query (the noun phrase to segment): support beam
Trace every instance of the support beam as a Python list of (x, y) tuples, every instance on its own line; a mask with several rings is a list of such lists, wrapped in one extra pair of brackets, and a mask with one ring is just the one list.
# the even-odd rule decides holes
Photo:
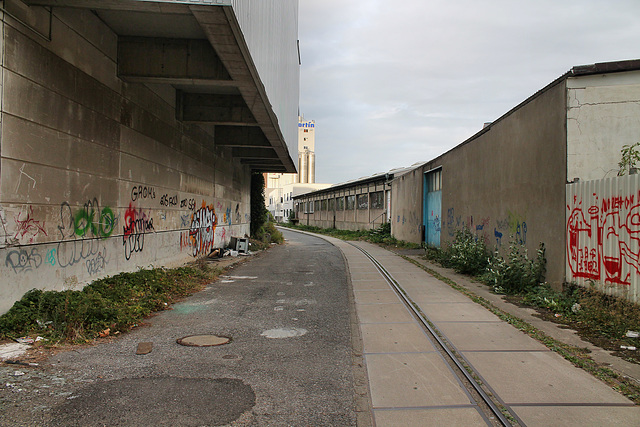
[(279, 157), (277, 153), (271, 148), (232, 148), (232, 156), (243, 159), (278, 159)]
[(216, 146), (227, 147), (269, 147), (271, 146), (269, 141), (259, 127), (249, 127), (245, 126), (241, 127), (237, 126), (215, 126), (214, 132), (215, 144)]
[(279, 159), (241, 159), (241, 164), (249, 165), (254, 166), (260, 165), (267, 166), (275, 167), (276, 166), (282, 166), (282, 165)]
[(207, 40), (198, 40), (134, 37), (118, 37), (118, 74), (123, 80), (139, 82), (182, 84), (200, 84), (215, 85), (219, 84), (226, 85), (232, 84), (232, 79), (215, 51)]
[(236, 95), (226, 95), (195, 93), (177, 92), (177, 104), (176, 112), (178, 120), (194, 123), (206, 123), (224, 125), (234, 125), (257, 126), (258, 124), (250, 110), (246, 105), (242, 96)]
[(180, 3), (139, 1), (139, 0), (132, 1), (112, 0), (21, 0), (25, 3), (31, 6), (71, 7), (76, 8), (104, 9), (109, 10), (121, 10), (132, 11), (153, 12), (179, 14), (188, 14), (192, 13), (188, 10), (189, 4)]

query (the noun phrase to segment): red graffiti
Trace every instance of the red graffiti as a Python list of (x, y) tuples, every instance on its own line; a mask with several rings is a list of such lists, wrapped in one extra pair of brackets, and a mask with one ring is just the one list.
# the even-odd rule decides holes
[(571, 212), (567, 222), (567, 232), (566, 236), (568, 261), (573, 277), (599, 280), (605, 283), (614, 284), (631, 285), (631, 274), (640, 274), (640, 203), (634, 204), (634, 195), (627, 197), (614, 196), (603, 200), (599, 204), (597, 196), (594, 204), (588, 208), (586, 217), (580, 202), (573, 209), (568, 205), (567, 207)]
[(207, 206), (203, 200), (202, 207), (193, 214), (189, 233), (192, 244), (193, 251), (192, 252), (194, 257), (200, 254), (208, 254), (213, 248), (216, 228), (218, 223), (217, 218), (213, 204)]
[(41, 224), (40, 222), (33, 219), (33, 207), (29, 205), (29, 211), (27, 214), (25, 219), (20, 218), (22, 213), (18, 213), (17, 217), (15, 217), (15, 221), (17, 226), (16, 232), (14, 236), (15, 239), (24, 239), (28, 234), (29, 243), (32, 243), (34, 239), (38, 234), (43, 233), (46, 237), (47, 234), (44, 228), (44, 222)]
[(123, 243), (125, 251), (125, 258), (129, 260), (132, 254), (143, 250), (144, 246), (144, 235), (149, 232), (154, 232), (153, 219), (147, 216), (141, 209), (137, 209), (130, 203), (128, 208), (125, 213), (123, 231)]

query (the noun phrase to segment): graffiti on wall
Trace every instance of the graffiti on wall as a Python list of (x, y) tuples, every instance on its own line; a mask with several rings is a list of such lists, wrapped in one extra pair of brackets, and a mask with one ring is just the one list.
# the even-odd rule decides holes
[(83, 208), (76, 213), (74, 217), (74, 232), (77, 237), (93, 237), (103, 239), (110, 237), (115, 228), (116, 222), (116, 218), (111, 208), (109, 207), (100, 208), (98, 201), (95, 198), (85, 203)]
[(144, 247), (144, 238), (146, 233), (153, 232), (155, 231), (152, 218), (143, 211), (142, 208), (136, 208), (131, 202), (124, 216), (123, 233), (123, 242), (125, 259), (129, 261), (133, 253), (143, 252)]
[(29, 243), (33, 243), (33, 240), (40, 234), (47, 236), (47, 232), (45, 230), (45, 226), (44, 222), (36, 221), (33, 217), (33, 207), (29, 205), (29, 210), (23, 218), (21, 211), (15, 218), (16, 228), (14, 239), (19, 240), (28, 240)]
[(57, 228), (60, 235), (60, 240), (56, 246), (48, 250), (45, 257), (45, 262), (53, 267), (57, 266), (64, 269), (71, 266), (84, 265), (89, 275), (95, 275), (106, 269), (109, 259), (107, 255), (107, 248), (104, 240), (111, 236), (117, 226), (118, 220), (110, 207), (101, 208), (96, 198), (86, 202), (82, 208), (74, 213), (68, 202), (63, 202), (60, 207), (60, 222)]
[(574, 278), (582, 278), (602, 281), (607, 284), (631, 285), (632, 276), (640, 274), (640, 193), (621, 196), (601, 197), (595, 192), (588, 202), (574, 195), (571, 202), (567, 204), (568, 216), (566, 227), (567, 257), (568, 266)]
[(5, 265), (12, 268), (15, 273), (23, 273), (30, 272), (38, 268), (42, 263), (42, 257), (36, 248), (29, 249), (23, 249), (13, 250), (8, 253), (5, 261)]
[(495, 242), (495, 246), (499, 249), (502, 245), (504, 237), (510, 241), (522, 245), (526, 245), (527, 239), (527, 224), (525, 216), (514, 212), (508, 211), (506, 217), (492, 221), (491, 217), (474, 217), (472, 214), (464, 218), (460, 215), (456, 216), (454, 208), (448, 208), (445, 227), (447, 232), (450, 237), (454, 237), (456, 230), (467, 228), (473, 231), (477, 239), (483, 240), (487, 246), (491, 246), (490, 243)]
[(213, 204), (208, 205), (207, 206), (203, 200), (202, 207), (193, 214), (192, 221), (190, 227), (189, 234), (191, 241), (192, 253), (194, 257), (200, 254), (208, 254), (213, 248), (216, 226), (217, 228), (218, 221)]

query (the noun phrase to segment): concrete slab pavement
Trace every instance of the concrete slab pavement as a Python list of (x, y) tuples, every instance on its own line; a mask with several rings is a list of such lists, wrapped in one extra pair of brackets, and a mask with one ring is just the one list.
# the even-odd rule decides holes
[[(570, 363), (538, 342), (516, 329), (454, 289), (398, 256), (375, 245), (362, 242), (355, 242), (374, 256), (403, 288), (410, 297), (480, 375), (483, 380), (516, 415), (524, 425), (537, 426), (561, 425), (565, 426), (640, 425), (640, 408), (610, 387)], [(487, 420), (480, 416), (467, 395), (453, 385), (458, 381), (447, 376), (448, 366), (439, 366), (438, 355), (417, 340), (414, 346), (395, 338), (402, 333), (415, 337), (415, 330), (411, 330), (412, 322), (404, 316), (375, 275), (363, 272), (361, 255), (347, 248), (343, 251), (351, 269), (352, 259), (357, 268), (353, 285), (357, 311), (363, 336), (364, 354), (371, 390), (374, 418), (377, 426), (408, 425), (428, 425), (436, 419), (446, 425), (487, 425)], [(370, 286), (367, 279), (375, 283), (376, 296), (367, 298), (360, 295)], [(331, 241), (342, 249), (350, 244), (344, 242)]]

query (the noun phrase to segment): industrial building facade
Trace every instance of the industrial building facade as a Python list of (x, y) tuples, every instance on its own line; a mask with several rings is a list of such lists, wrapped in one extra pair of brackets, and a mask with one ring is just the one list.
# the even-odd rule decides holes
[(29, 289), (77, 289), (97, 278), (143, 267), (179, 264), (249, 233), (251, 172), (296, 172), (297, 117), (299, 84), (299, 55), (297, 41), (298, 0), (141, 1), (137, 0), (6, 0), (1, 11), (2, 77), (0, 160), (0, 214), (2, 237), (0, 245), (0, 313), (5, 311)]
[[(640, 224), (636, 210), (640, 195), (637, 180), (632, 179), (618, 191), (594, 191), (572, 192), (571, 187), (595, 180), (608, 179), (603, 185), (612, 188), (618, 171), (622, 148), (640, 142), (640, 60), (577, 66), (447, 153), (395, 176), (390, 182), (391, 198), (389, 217), (393, 236), (400, 240), (437, 246), (453, 240), (456, 230), (467, 227), (490, 247), (504, 252), (512, 241), (524, 245), (532, 254), (542, 242), (546, 248), (547, 280), (556, 287), (565, 282), (593, 280), (603, 292), (619, 295), (638, 302), (640, 280), (639, 243)], [(332, 223), (319, 218), (317, 210), (300, 216), (301, 222), (330, 227)], [(302, 206), (313, 201), (322, 205), (321, 192), (315, 192), (296, 199)], [(335, 222), (338, 229), (358, 227), (356, 220), (348, 223)], [(355, 191), (358, 182), (354, 182), (346, 191)]]
[(327, 188), (298, 196), (294, 196), (294, 209), (296, 217), (300, 224), (314, 226), (322, 228), (333, 228), (349, 230), (363, 230), (375, 228), (389, 221), (388, 212), (392, 212), (389, 205), (391, 198), (391, 183), (395, 176), (403, 173), (407, 169), (399, 169), (384, 173), (378, 174), (331, 186)]

